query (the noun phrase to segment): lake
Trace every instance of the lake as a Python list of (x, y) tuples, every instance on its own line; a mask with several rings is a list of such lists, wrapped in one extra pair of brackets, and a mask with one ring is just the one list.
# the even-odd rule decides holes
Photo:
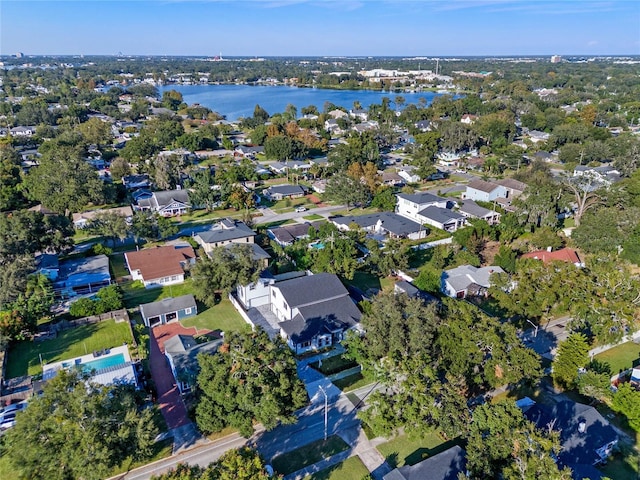
[(365, 90), (339, 90), (277, 86), (225, 85), (167, 85), (159, 88), (160, 95), (166, 90), (175, 90), (181, 93), (185, 102), (189, 105), (197, 103), (223, 115), (229, 120), (233, 121), (241, 117), (252, 117), (257, 103), (271, 115), (285, 111), (287, 104), (292, 104), (297, 106), (299, 116), (303, 107), (314, 105), (322, 112), (326, 101), (348, 109), (352, 109), (354, 101), (359, 101), (364, 109), (368, 108), (372, 104), (381, 104), (383, 98), (388, 98), (392, 101), (399, 95), (405, 98), (405, 104), (413, 103), (418, 104), (423, 97), (429, 105), (434, 97), (442, 95), (434, 92), (404, 93), (393, 93)]

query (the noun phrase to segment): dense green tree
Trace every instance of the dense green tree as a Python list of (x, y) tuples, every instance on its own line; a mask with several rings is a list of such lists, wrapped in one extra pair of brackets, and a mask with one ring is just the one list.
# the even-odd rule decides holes
[(613, 410), (614, 410), (625, 416), (629, 426), (639, 433), (640, 431), (640, 392), (636, 390), (628, 383), (622, 383), (613, 397), (612, 406)]
[(366, 188), (360, 182), (345, 174), (336, 174), (328, 180), (326, 188), (326, 194), (328, 198), (340, 204), (346, 205), (348, 209), (356, 205), (363, 206), (369, 201), (369, 194)]
[(19, 189), (20, 181), (21, 163), (20, 158), (16, 151), (9, 145), (1, 144), (0, 147), (0, 211), (12, 210), (19, 206), (23, 200), (22, 195)]
[(208, 212), (212, 210), (220, 199), (220, 192), (212, 188), (214, 183), (214, 177), (210, 169), (197, 170), (192, 176), (193, 180), (188, 183), (189, 194), (189, 198), (192, 204), (196, 207), (204, 207)]
[(96, 214), (94, 218), (87, 224), (86, 229), (90, 232), (104, 237), (115, 245), (117, 239), (121, 241), (127, 238), (130, 229), (125, 216), (119, 213), (111, 211), (104, 211)]
[(576, 384), (579, 370), (587, 366), (589, 359), (588, 353), (589, 351), (589, 342), (584, 334), (574, 332), (564, 341), (558, 346), (558, 351), (554, 359), (552, 376), (555, 383), (566, 388), (573, 388)]
[(104, 386), (90, 383), (76, 372), (62, 371), (44, 386), (43, 395), (32, 398), (27, 409), (18, 414), (16, 426), (7, 433), (4, 440), (5, 454), (18, 471), (26, 478), (73, 479), (101, 479), (109, 476), (114, 468), (127, 459), (144, 460), (150, 457), (158, 430), (152, 409), (142, 409), (136, 392), (130, 385)]
[(109, 123), (103, 121), (97, 118), (91, 118), (77, 126), (77, 130), (81, 133), (85, 143), (89, 145), (93, 144), (97, 146), (108, 144), (112, 138), (111, 128)]
[(208, 306), (215, 306), (217, 292), (228, 293), (239, 284), (244, 285), (256, 281), (260, 272), (260, 262), (253, 258), (253, 249), (247, 244), (231, 244), (231, 246), (214, 248), (207, 257), (201, 258), (191, 270), (194, 286), (194, 292), (197, 298)]
[(553, 458), (560, 450), (560, 442), (558, 432), (544, 432), (537, 430), (534, 424), (525, 419), (520, 409), (511, 401), (504, 401), (495, 404), (489, 403), (477, 407), (473, 413), (473, 418), (465, 435), (467, 442), (467, 467), (473, 479), (494, 478), (502, 478), (506, 480), (533, 480), (541, 478), (552, 480), (568, 480), (572, 478), (570, 469), (560, 470)]
[(183, 102), (183, 97), (181, 93), (175, 90), (167, 90), (163, 92), (162, 97), (161, 104), (162, 102), (163, 107), (176, 111), (180, 106)]
[(152, 477), (153, 480), (267, 480), (272, 478), (267, 472), (265, 463), (257, 452), (247, 447), (242, 447), (239, 449), (230, 450), (224, 454), (216, 461), (203, 468), (197, 465), (178, 464), (175, 468), (164, 474)]
[(111, 162), (110, 167), (110, 174), (114, 180), (121, 180), (123, 177), (131, 174), (131, 169), (129, 163), (125, 159), (121, 157), (117, 157)]
[(216, 354), (210, 355), (201, 354), (198, 358), (201, 370), (198, 376), (199, 397), (196, 409), (196, 420), (200, 429), (207, 433), (219, 431), (227, 425), (239, 430), (242, 435), (249, 437), (253, 432), (253, 421), (260, 422), (268, 431), (280, 423), (296, 423), (294, 412), (306, 403), (307, 395), (303, 384), (297, 377), (296, 362), (290, 349), (279, 337), (272, 341), (264, 331), (247, 334), (233, 333), (225, 336), (225, 341)]
[(105, 185), (98, 177), (95, 170), (87, 162), (83, 160), (79, 149), (63, 146), (45, 152), (39, 160), (39, 165), (31, 169), (24, 179), (24, 188), (28, 197), (39, 202), (44, 206), (51, 210), (62, 214), (79, 211), (90, 203), (97, 205), (105, 202)]

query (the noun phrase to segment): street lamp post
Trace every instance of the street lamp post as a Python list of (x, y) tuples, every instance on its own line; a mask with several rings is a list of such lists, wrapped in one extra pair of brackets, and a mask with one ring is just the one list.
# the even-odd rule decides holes
[(319, 389), (324, 396), (325, 401), (324, 412), (324, 439), (326, 442), (327, 438), (328, 418), (328, 397), (326, 393), (326, 392), (322, 386), (319, 386)]
[(527, 322), (531, 324), (534, 328), (534, 337), (538, 337), (537, 336), (539, 325), (535, 324), (528, 319), (525, 319)]

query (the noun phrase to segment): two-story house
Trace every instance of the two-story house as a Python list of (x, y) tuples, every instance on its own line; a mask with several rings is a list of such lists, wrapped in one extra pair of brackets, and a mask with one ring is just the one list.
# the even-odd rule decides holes
[(134, 208), (141, 211), (151, 211), (157, 213), (161, 216), (166, 217), (176, 216), (185, 214), (191, 209), (191, 205), (187, 190), (170, 190), (164, 191), (153, 192), (149, 198), (139, 198), (137, 204)]
[(424, 192), (413, 194), (398, 194), (396, 208), (397, 213), (422, 225), (429, 225), (441, 229), (452, 232), (464, 226), (466, 222), (465, 217), (449, 208), (453, 203), (444, 198)]

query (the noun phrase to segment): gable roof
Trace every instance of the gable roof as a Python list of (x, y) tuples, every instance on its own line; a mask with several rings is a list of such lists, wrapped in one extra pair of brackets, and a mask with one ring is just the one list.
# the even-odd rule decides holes
[(420, 224), (398, 214), (391, 212), (376, 213), (354, 216), (343, 216), (331, 217), (330, 220), (336, 224), (348, 226), (352, 223), (356, 223), (360, 228), (368, 228), (376, 225), (380, 221), (383, 229), (388, 231), (395, 235), (404, 236), (423, 230), (423, 228)]
[(398, 197), (407, 200), (413, 203), (421, 205), (424, 204), (435, 203), (446, 202), (446, 199), (426, 192), (421, 192), (414, 194), (407, 194), (401, 193), (396, 196)]
[(384, 480), (458, 480), (458, 473), (466, 473), (466, 452), (457, 445), (426, 459), (414, 465), (397, 468), (383, 477)]
[(525, 183), (519, 181), (512, 178), (504, 178), (495, 181), (495, 183), (511, 190), (517, 191), (524, 192), (527, 186)]
[(90, 211), (75, 213), (72, 216), (73, 222), (76, 223), (83, 220), (90, 221), (94, 219), (97, 215), (101, 215), (107, 213), (114, 213), (126, 217), (133, 217), (133, 212), (131, 206), (126, 206), (122, 207), (118, 207), (107, 209), (92, 210)]
[(299, 223), (277, 227), (267, 229), (268, 233), (276, 240), (281, 243), (290, 243), (299, 238), (303, 238), (308, 236), (308, 232), (311, 225), (306, 222), (304, 223)]
[(576, 251), (566, 247), (564, 248), (550, 252), (546, 250), (542, 250), (526, 253), (521, 256), (521, 258), (531, 258), (543, 261), (545, 264), (554, 261), (559, 261), (577, 264), (581, 263)]
[(185, 190), (169, 190), (167, 191), (158, 191), (152, 193), (152, 197), (147, 200), (141, 199), (138, 201), (139, 205), (147, 204), (155, 209), (162, 209), (174, 202), (178, 202), (190, 207), (188, 192)]
[(467, 289), (471, 284), (476, 284), (482, 287), (489, 288), (490, 284), (490, 275), (493, 273), (504, 273), (504, 271), (501, 267), (497, 266), (476, 267), (469, 265), (463, 265), (458, 267), (443, 271), (442, 278), (456, 291), (461, 291)]
[(474, 179), (468, 183), (467, 187), (473, 189), (489, 193), (493, 192), (496, 189), (501, 185), (495, 183), (482, 180), (478, 179)]
[(161, 278), (173, 275), (178, 275), (184, 272), (182, 264), (195, 258), (195, 252), (191, 246), (180, 247), (170, 246), (162, 246), (125, 253), (126, 261), (131, 270), (138, 270), (145, 281)]
[(200, 353), (206, 353), (211, 354), (215, 353), (223, 342), (222, 338), (203, 343), (197, 343), (192, 336), (184, 335), (177, 335), (164, 342), (165, 354), (171, 357), (177, 376), (184, 372), (187, 374), (196, 374), (199, 369), (199, 365), (197, 357)]
[(347, 290), (335, 274), (325, 273), (317, 273), (319, 274), (310, 275), (277, 283), (274, 288), (278, 288), (290, 307), (292, 309), (326, 301), (326, 300), (339, 297), (348, 296)]
[(297, 194), (304, 194), (305, 192), (301, 186), (297, 185), (278, 185), (276, 186), (272, 186), (267, 189), (268, 194), (294, 195)]
[(497, 213), (484, 207), (477, 204), (475, 201), (467, 199), (459, 201), (460, 206), (459, 211), (476, 218), (483, 218), (492, 215)]
[[(320, 334), (328, 334), (337, 331), (344, 331), (354, 326), (359, 322), (361, 314), (357, 307), (348, 295), (301, 307), (299, 307), (299, 313), (291, 320), (280, 323), (280, 327), (294, 343), (299, 343), (310, 340)], [(318, 275), (314, 275), (302, 278), (310, 278)]]
[[(608, 422), (595, 408), (576, 402), (565, 400), (552, 405), (545, 405), (538, 403), (527, 410), (524, 415), (540, 429), (545, 429), (551, 424), (554, 430), (559, 431), (562, 449), (558, 456), (560, 463), (564, 465), (573, 464), (582, 464), (593, 465), (599, 458), (596, 450), (609, 443), (617, 441), (618, 435)], [(584, 423), (585, 429), (583, 433), (578, 430), (580, 423)]]
[(255, 237), (256, 233), (243, 222), (241, 221), (227, 218), (213, 225), (211, 229), (199, 233), (195, 236), (200, 238), (202, 242), (210, 244), (248, 237)]
[(187, 308), (198, 308), (194, 296), (191, 294), (187, 294), (179, 297), (171, 298), (166, 298), (159, 301), (140, 305), (140, 309), (143, 317), (147, 319), (153, 317), (186, 309)]
[(451, 210), (439, 207), (433, 206), (429, 206), (419, 212), (419, 215), (432, 220), (443, 225), (452, 222), (456, 222), (465, 218), (464, 216), (458, 213)]

